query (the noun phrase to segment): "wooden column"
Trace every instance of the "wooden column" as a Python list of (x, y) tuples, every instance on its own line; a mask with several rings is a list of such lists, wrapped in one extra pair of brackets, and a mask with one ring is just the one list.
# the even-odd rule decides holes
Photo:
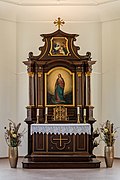
[(85, 77), (84, 66), (82, 63), (81, 66), (77, 68), (77, 74), (76, 79), (77, 89), (76, 93), (77, 91), (77, 96), (76, 94), (77, 98), (76, 100), (77, 104), (77, 108), (79, 105), (80, 111), (80, 123), (83, 123), (83, 108), (85, 104)]
[(88, 71), (86, 74), (86, 106), (90, 106), (91, 104), (91, 78), (90, 77), (91, 73)]
[(85, 77), (84, 66), (82, 66), (82, 70), (81, 83), (81, 92), (82, 90), (81, 95), (82, 106), (85, 106), (86, 100), (86, 93), (85, 92), (86, 88), (85, 85), (86, 87), (85, 83), (86, 81)]
[(35, 94), (34, 87), (35, 81), (34, 76), (34, 72), (28, 72), (29, 78), (29, 106), (34, 106), (35, 104)]
[(81, 75), (82, 77), (82, 72), (77, 72), (77, 78), (76, 76), (77, 84), (77, 100), (76, 98), (77, 102), (77, 106), (83, 105), (82, 104), (82, 79)]
[(38, 83), (37, 92), (39, 92), (37, 95), (37, 100), (38, 104), (37, 102), (38, 107), (43, 107), (43, 76), (42, 67), (39, 67), (39, 70), (37, 75), (38, 77), (38, 82), (37, 80)]

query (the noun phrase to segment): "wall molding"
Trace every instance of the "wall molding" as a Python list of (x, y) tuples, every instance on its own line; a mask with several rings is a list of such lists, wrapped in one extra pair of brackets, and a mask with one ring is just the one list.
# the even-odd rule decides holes
[(82, 2), (74, 2), (74, 0), (70, 2), (65, 2), (60, 0), (56, 0), (56, 2), (52, 2), (52, 0), (51, 0), (50, 4), (49, 2), (44, 3), (46, 2), (42, 1), (44, 2), (34, 2), (36, 1), (31, 2), (27, 2), (27, 3), (22, 1), (20, 2), (21, 1), (16, 2), (18, 1), (14, 1), (10, 0), (12, 1), (6, 0), (0, 0), (2, 2), (3, 2), (19, 6), (99, 6), (101, 5), (114, 3), (115, 1), (119, 1), (117, 0), (111, 0), (102, 2), (92, 1), (85, 3), (84, 1)]
[[(106, 3), (95, 6), (93, 5), (77, 4), (78, 5), (72, 4), (64, 4), (66, 3), (60, 4), (49, 4), (49, 2), (46, 6), (45, 3), (40, 5), (34, 6), (34, 4), (29, 5), (18, 5), (15, 3), (11, 3), (10, 4), (8, 0), (0, 0), (0, 19), (8, 21), (20, 23), (21, 22), (31, 22), (40, 23), (42, 22), (47, 23), (51, 21), (60, 16), (67, 22), (70, 23), (90, 23), (103, 22), (114, 21), (120, 19), (120, 13), (119, 8), (120, 10), (120, 1), (116, 0), (111, 2), (112, 3)], [(73, 9), (73, 13), (74, 12), (72, 17), (69, 16), (69, 14)], [(46, 15), (46, 10), (48, 13), (47, 17)]]

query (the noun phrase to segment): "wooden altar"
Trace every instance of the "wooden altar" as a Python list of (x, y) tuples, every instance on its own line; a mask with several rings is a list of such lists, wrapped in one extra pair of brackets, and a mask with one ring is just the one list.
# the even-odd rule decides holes
[[(35, 57), (31, 51), (29, 54), (28, 60), (23, 62), (27, 67), (29, 78), (29, 104), (27, 107), (27, 117), (25, 121), (28, 125), (28, 154), (24, 157), (23, 164), (23, 168), (100, 168), (100, 161), (98, 161), (93, 153), (94, 145), (94, 139), (99, 135), (93, 132), (93, 123), (96, 121), (93, 116), (93, 108), (94, 108), (91, 104), (91, 83), (90, 81), (92, 69), (92, 65), (96, 63), (92, 60), (90, 51), (82, 56), (78, 54), (79, 47), (74, 45), (74, 41), (76, 41), (77, 34), (69, 34), (64, 32), (60, 30), (60, 25), (65, 22), (59, 19), (53, 23), (58, 24), (58, 30), (53, 33), (47, 34), (42, 34), (41, 36), (44, 42), (44, 46), (39, 48), (41, 54)], [(87, 124), (90, 129), (86, 130)], [(47, 127), (48, 132), (44, 129)], [(54, 132), (56, 127), (59, 128)], [(34, 126), (35, 130), (32, 130)], [(71, 128), (74, 128), (70, 132)], [(82, 130), (79, 128), (83, 128)]]

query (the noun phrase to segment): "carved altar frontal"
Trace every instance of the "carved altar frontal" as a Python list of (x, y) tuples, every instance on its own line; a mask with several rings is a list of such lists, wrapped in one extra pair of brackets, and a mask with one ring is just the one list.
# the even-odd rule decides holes
[(73, 152), (77, 154), (79, 153), (80, 155), (80, 150), (85, 152), (89, 148), (87, 143), (88, 139), (88, 135), (92, 134), (91, 133), (91, 128), (90, 124), (32, 124), (31, 127), (31, 134), (33, 137), (33, 143), (34, 141), (33, 150), (34, 154), (36, 154), (41, 151), (41, 152), (45, 153), (47, 148), (47, 153), (50, 154), (52, 154), (52, 152), (57, 153), (59, 152), (64, 154), (67, 149), (67, 152), (71, 153)]

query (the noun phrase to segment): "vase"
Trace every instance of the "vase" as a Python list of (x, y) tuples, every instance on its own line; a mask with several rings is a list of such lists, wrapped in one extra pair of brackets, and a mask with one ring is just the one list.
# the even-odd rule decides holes
[(9, 159), (10, 167), (12, 168), (16, 168), (17, 167), (18, 157), (18, 147), (9, 147), (9, 155), (8, 153), (9, 157), (8, 155)]
[(105, 146), (104, 153), (105, 160), (106, 166), (107, 168), (111, 168), (113, 164), (114, 156), (114, 146)]

